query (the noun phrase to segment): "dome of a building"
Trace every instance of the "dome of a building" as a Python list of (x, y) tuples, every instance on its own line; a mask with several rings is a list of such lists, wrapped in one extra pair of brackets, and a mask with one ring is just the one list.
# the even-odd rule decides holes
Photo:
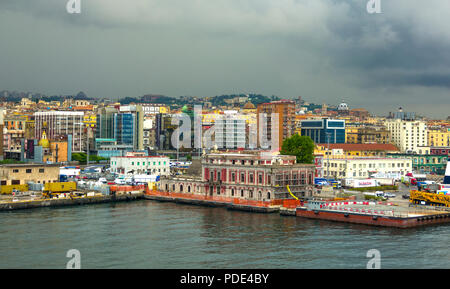
[(341, 104), (340, 103), (337, 109), (340, 111), (349, 110), (349, 108), (347, 104), (346, 102), (345, 104), (344, 100)]
[(42, 135), (42, 137), (40, 141), (38, 143), (39, 146), (42, 146), (42, 148), (50, 148), (50, 143), (47, 138), (46, 135), (45, 130)]
[(256, 109), (255, 105), (250, 102), (248, 102), (244, 105), (244, 109)]

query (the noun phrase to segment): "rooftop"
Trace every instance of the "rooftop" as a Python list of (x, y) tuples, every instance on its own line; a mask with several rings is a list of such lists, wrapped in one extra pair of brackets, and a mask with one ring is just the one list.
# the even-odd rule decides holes
[(399, 150), (395, 145), (391, 144), (334, 144), (330, 143), (329, 145), (327, 144), (316, 144), (317, 146), (321, 146), (326, 148), (329, 146), (330, 149), (342, 149), (345, 151), (399, 151)]

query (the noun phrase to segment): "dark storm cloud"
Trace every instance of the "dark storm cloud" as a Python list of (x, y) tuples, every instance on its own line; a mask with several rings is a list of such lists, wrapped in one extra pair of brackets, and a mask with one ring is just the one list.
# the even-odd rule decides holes
[[(52, 62), (42, 76), (34, 76), (35, 87), (45, 88), (49, 78), (57, 79), (49, 89), (59, 89), (68, 83), (58, 78), (58, 63), (62, 62), (71, 67), (71, 77), (78, 80), (80, 86), (87, 87), (100, 96), (111, 93), (134, 95), (154, 90), (171, 95), (183, 94), (212, 95), (247, 90), (290, 97), (302, 94), (315, 100), (335, 103), (343, 97), (361, 106), (376, 96), (381, 108), (392, 100), (411, 99), (418, 104), (423, 101), (418, 93), (412, 93), (412, 89), (423, 88), (420, 93), (427, 93), (426, 89), (440, 100), (448, 94), (450, 69), (450, 2), (437, 0), (381, 0), (382, 14), (369, 14), (366, 10), (367, 0), (131, 0), (82, 0), (82, 14), (70, 15), (65, 12), (66, 0), (1, 0), (0, 5), (0, 22), (4, 25), (9, 24), (17, 30), (13, 33), (3, 30), (4, 38), (11, 46), (24, 44), (16, 39), (29, 36), (25, 30), (31, 30), (44, 36), (32, 38), (32, 44), (42, 48), (22, 52), (39, 57), (48, 56), (44, 50), (45, 41), (52, 40), (51, 36), (57, 34), (60, 48), (75, 56), (87, 55), (83, 63), (90, 66), (90, 73), (99, 77), (96, 84), (85, 75), (81, 60), (50, 57)], [(11, 59), (21, 60), (22, 56), (12, 48), (0, 54), (0, 64), (16, 71)], [(1, 74), (0, 86), (18, 82), (18, 74)], [(34, 58), (30, 57), (30, 65), (21, 64), (24, 69), (33, 69)], [(394, 95), (379, 96), (388, 92)], [(47, 75), (45, 81), (38, 79)], [(28, 80), (23, 76), (23, 84)]]

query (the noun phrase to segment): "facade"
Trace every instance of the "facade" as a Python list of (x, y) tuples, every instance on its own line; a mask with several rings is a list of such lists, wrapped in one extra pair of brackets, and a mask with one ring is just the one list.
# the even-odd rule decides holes
[(0, 123), (0, 160), (1, 162), (4, 158), (4, 153), (3, 149), (4, 145), (2, 144), (4, 144), (3, 135), (3, 125), (4, 124)]
[(413, 154), (415, 155), (407, 154), (389, 154), (389, 157), (396, 158), (406, 158), (412, 161), (413, 170), (418, 173), (427, 174), (433, 174), (444, 175), (447, 163), (448, 155), (420, 154)]
[(219, 149), (224, 148), (231, 149), (246, 148), (246, 120), (239, 115), (236, 111), (227, 111), (222, 115), (218, 115), (215, 121), (214, 129), (215, 137), (215, 143)]
[(441, 155), (450, 156), (450, 146), (446, 146), (448, 147), (431, 147), (430, 150), (430, 154), (435, 155)]
[(331, 119), (323, 118), (325, 119), (305, 120), (301, 120), (301, 136), (309, 136), (316, 143), (345, 143), (345, 120), (341, 120)]
[(59, 165), (27, 164), (9, 164), (5, 165), (0, 165), (0, 179), (1, 185), (18, 185), (27, 184), (28, 182), (41, 183), (43, 184), (53, 182), (58, 182), (60, 170)]
[(45, 130), (48, 139), (57, 139), (61, 136), (72, 135), (72, 152), (82, 152), (86, 150), (87, 146), (87, 130), (84, 123), (84, 112), (62, 111), (48, 111), (46, 112), (38, 112), (34, 113), (35, 121), (35, 136), (41, 136)]
[(43, 136), (39, 141), (35, 139), (21, 139), (21, 150), (20, 161), (24, 162), (35, 163), (49, 163), (47, 164), (56, 163), (69, 162), (72, 158), (72, 135), (61, 136), (57, 139), (53, 140), (48, 140), (46, 137), (45, 132)]
[(359, 127), (353, 128), (355, 127), (349, 128), (347, 126), (346, 133), (346, 143), (361, 144), (387, 144), (391, 143), (390, 133), (391, 132), (384, 128), (366, 127)]
[(26, 116), (16, 115), (8, 115), (4, 117), (3, 136), (3, 142), (5, 158), (10, 159), (18, 159), (20, 156), (21, 143), (21, 139), (24, 138), (27, 118)]
[(124, 106), (108, 107), (100, 109), (96, 119), (97, 125), (96, 138), (105, 139), (114, 139), (119, 147), (117, 149), (119, 150), (124, 147), (134, 150), (143, 150), (143, 125), (144, 119), (142, 106), (130, 105), (128, 106)]
[(392, 143), (393, 143), (399, 148), (401, 152), (406, 153), (411, 153), (418, 152), (418, 148), (421, 147), (428, 146), (427, 126), (424, 121), (413, 121), (397, 119), (393, 119), (385, 122), (386, 129), (390, 131)]
[[(269, 103), (258, 104), (257, 109), (257, 127), (258, 147), (262, 148), (265, 145), (263, 140), (267, 140), (269, 144), (273, 143), (279, 146), (271, 149), (280, 151), (278, 150), (282, 147), (283, 140), (293, 135), (295, 128), (295, 101), (282, 100)], [(272, 114), (277, 114), (278, 117), (272, 121)], [(267, 117), (264, 118), (264, 113)], [(275, 137), (274, 141), (271, 140)]]
[(145, 119), (143, 123), (143, 145), (144, 149), (147, 149), (154, 150), (156, 146), (156, 136), (155, 132), (156, 132), (154, 125), (154, 119)]
[(324, 165), (325, 167), (324, 172), (325, 176), (337, 179), (352, 178), (368, 178), (372, 175), (377, 173), (386, 174), (398, 174), (403, 176), (412, 171), (412, 160), (408, 158), (389, 158), (367, 157), (355, 157), (351, 158), (331, 158), (324, 160)]
[(168, 157), (160, 156), (113, 156), (110, 160), (111, 172), (115, 173), (124, 174), (151, 174), (163, 176), (166, 176), (170, 174), (170, 160)]
[(141, 103), (140, 106), (142, 106), (143, 112), (145, 117), (152, 116), (162, 113), (168, 113), (170, 112), (169, 107), (163, 104), (147, 103)]
[(315, 154), (322, 154), (326, 156), (331, 156), (338, 155), (338, 157), (343, 157), (347, 156), (356, 157), (362, 157), (366, 156), (375, 157), (383, 157), (390, 153), (400, 153), (399, 149), (394, 145), (390, 144), (328, 144), (317, 144), (315, 150)]
[(163, 178), (161, 181), (160, 190), (181, 193), (189, 193), (206, 196), (235, 198), (239, 199), (265, 201), (291, 198), (286, 187), (288, 184), (293, 194), (299, 197), (307, 197), (312, 195), (314, 190), (314, 184), (315, 164), (295, 164), (296, 156), (274, 155), (267, 153), (245, 152), (243, 153), (215, 153), (206, 155), (202, 160), (201, 177), (195, 177)]
[(429, 130), (428, 133), (428, 144), (433, 147), (449, 147), (450, 145), (450, 131), (446, 130)]

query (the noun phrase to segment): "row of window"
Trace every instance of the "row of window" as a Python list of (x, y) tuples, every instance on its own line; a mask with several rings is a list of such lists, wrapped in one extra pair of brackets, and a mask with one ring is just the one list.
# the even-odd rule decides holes
[[(45, 171), (45, 169), (43, 168), (41, 168), (37, 171), (40, 173), (44, 173)], [(13, 169), (13, 173), (18, 173), (22, 170), (19, 169)], [(25, 169), (25, 172), (28, 173), (32, 173), (32, 169)]]

